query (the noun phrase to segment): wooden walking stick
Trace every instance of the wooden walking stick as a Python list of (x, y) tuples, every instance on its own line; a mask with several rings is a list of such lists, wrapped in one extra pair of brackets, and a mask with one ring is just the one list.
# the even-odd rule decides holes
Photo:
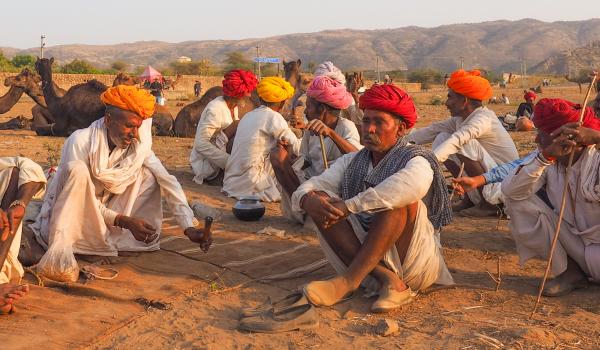
[[(558, 218), (557, 225), (552, 242), (548, 259), (546, 270), (539, 289), (535, 305), (530, 316), (531, 319), (536, 311), (539, 305), (544, 287), (549, 274), (554, 253), (558, 239), (565, 208), (568, 189), (568, 183), (575, 152), (575, 148), (574, 147), (569, 156), (565, 174), (563, 192), (562, 200)], [(593, 86), (598, 77), (598, 73), (595, 72), (589, 86), (583, 102), (579, 119), (579, 123), (582, 123), (586, 108), (591, 92)]]
[[(459, 173), (457, 177), (458, 178), (462, 177), (464, 170), (465, 163), (463, 161), (461, 164)], [(456, 189), (457, 188), (453, 186), (453, 188), (449, 198), (449, 202), (452, 202), (452, 200), (455, 194)]]
[(319, 138), (321, 150), (323, 160), (324, 168), (327, 169), (329, 168), (327, 159), (323, 135), (319, 134)]

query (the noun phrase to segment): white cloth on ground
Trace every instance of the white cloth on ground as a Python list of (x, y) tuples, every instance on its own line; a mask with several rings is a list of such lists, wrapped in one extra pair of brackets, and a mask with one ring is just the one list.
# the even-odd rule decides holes
[[(4, 198), (9, 183), (13, 168), (19, 168), (19, 173), (18, 186), (31, 182), (46, 183), (46, 178), (41, 167), (30, 159), (22, 157), (2, 157), (0, 160), (0, 201)], [(15, 232), (15, 236), (11, 245), (6, 259), (0, 270), (0, 284), (18, 280), (23, 276), (24, 271), (18, 259), (18, 255), (21, 243), (22, 227), (22, 222)], [(42, 196), (45, 190), (45, 186), (32, 197), (37, 198)]]
[[(502, 182), (502, 190), (506, 199), (508, 212), (511, 218), (510, 226), (522, 264), (535, 256), (547, 258), (557, 222), (564, 187), (565, 167), (557, 163), (550, 165), (545, 164), (535, 157), (528, 163), (519, 168)], [(567, 256), (573, 258), (584, 271), (596, 281), (600, 281), (600, 214), (600, 201), (595, 197), (589, 197), (591, 192), (600, 193), (598, 186), (600, 152), (591, 146), (586, 148), (580, 158), (572, 167), (566, 200), (563, 221), (552, 265), (552, 271), (556, 276), (565, 271), (567, 266)], [(554, 209), (552, 209), (535, 195), (541, 188), (545, 188), (548, 198)], [(589, 179), (595, 179), (595, 184)]]
[[(55, 177), (49, 185), (40, 213), (31, 227), (41, 245), (50, 245), (58, 233), (73, 243), (74, 253), (110, 256), (116, 256), (119, 251), (148, 251), (158, 249), (158, 239), (147, 244), (136, 240), (128, 230), (113, 226), (117, 214), (139, 217), (154, 226), (159, 234), (162, 221), (162, 213), (161, 190), (177, 222), (182, 229), (194, 226), (196, 221), (182, 189), (176, 178), (168, 173), (160, 161), (151, 150), (151, 130), (152, 119), (145, 120), (140, 128), (141, 147), (120, 150), (116, 148), (111, 152), (101, 151), (102, 158), (98, 160), (103, 168), (115, 170), (120, 168), (120, 164), (133, 152), (140, 152), (144, 156), (142, 164), (135, 168), (129, 167), (122, 170), (133, 173), (134, 181), (120, 193), (111, 193), (102, 181), (93, 176), (90, 161), (95, 139), (91, 137), (92, 131), (107, 138), (107, 131), (102, 118), (87, 128), (78, 130), (71, 135), (65, 143)], [(108, 148), (108, 144), (103, 142), (102, 146)]]
[(209, 180), (218, 175), (220, 169), (224, 169), (226, 165), (229, 154), (226, 153), (225, 149), (228, 139), (222, 131), (238, 119), (238, 107), (235, 108), (233, 118), (229, 108), (222, 95), (213, 100), (206, 106), (201, 115), (199, 120), (192, 150), (189, 158), (192, 169), (195, 175), (193, 181), (201, 185), (205, 179)]
[(223, 183), (223, 192), (229, 196), (237, 198), (248, 195), (258, 195), (262, 201), (270, 202), (279, 201), (281, 197), (269, 158), (272, 148), (276, 146), (278, 140), (287, 140), (292, 147), (293, 155), (299, 155), (300, 142), (290, 128), (281, 114), (265, 106), (261, 106), (245, 115), (241, 120), (234, 140), (231, 154), (227, 162)]
[[(422, 200), (426, 195), (431, 185), (433, 178), (433, 172), (428, 162), (425, 158), (418, 156), (410, 160), (405, 167), (376, 186), (366, 189), (354, 197), (344, 201), (351, 213), (355, 214), (364, 212), (372, 213), (404, 207), (409, 204), (419, 202), (419, 208), (412, 239), (403, 265), (399, 262), (398, 254), (394, 246), (386, 254), (384, 258), (385, 263), (415, 290), (423, 289), (434, 283), (443, 284), (452, 284), (453, 280), (445, 264), (439, 239), (439, 235), (434, 229), (427, 215), (427, 209)], [(300, 201), (304, 195), (312, 191), (322, 191), (333, 197), (339, 198), (341, 185), (344, 173), (356, 153), (350, 153), (341, 157), (327, 170), (320, 175), (313, 177), (302, 184), (292, 196), (292, 209), (301, 214)], [(320, 235), (321, 245), (329, 261), (340, 274), (346, 267)], [(353, 228), (355, 236), (362, 242), (368, 233), (363, 230), (359, 222), (352, 214), (348, 219)], [(364, 281), (368, 288), (374, 288), (373, 281), (368, 278)]]

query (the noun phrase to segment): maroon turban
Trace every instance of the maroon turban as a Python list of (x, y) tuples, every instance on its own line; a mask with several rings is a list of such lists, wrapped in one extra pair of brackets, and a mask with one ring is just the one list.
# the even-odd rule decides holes
[(239, 98), (249, 96), (256, 87), (258, 83), (258, 80), (252, 72), (244, 70), (233, 70), (224, 75), (224, 79), (222, 82), (224, 95)]
[(537, 99), (537, 96), (535, 92), (531, 91), (527, 91), (526, 93), (525, 91), (524, 98), (526, 100), (530, 99), (534, 100)]
[(415, 124), (418, 117), (412, 98), (402, 89), (392, 84), (385, 84), (381, 85), (374, 85), (363, 94), (359, 100), (359, 107), (364, 110), (367, 109), (383, 111), (390, 113), (402, 119), (406, 122), (408, 128), (412, 128)]
[[(563, 99), (557, 99), (543, 98), (535, 105), (533, 121), (536, 128), (547, 133), (551, 133), (565, 124), (573, 122), (578, 122), (581, 114), (581, 105), (573, 103)], [(600, 119), (596, 117), (592, 108), (586, 106), (583, 119), (583, 126), (600, 131)]]

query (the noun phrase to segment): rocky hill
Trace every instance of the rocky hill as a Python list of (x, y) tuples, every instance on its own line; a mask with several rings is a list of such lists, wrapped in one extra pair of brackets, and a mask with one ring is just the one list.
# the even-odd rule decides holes
[(592, 42), (585, 46), (570, 50), (566, 50), (556, 55), (550, 57), (532, 68), (532, 71), (538, 73), (561, 74), (568, 75), (571, 77), (577, 77), (581, 70), (600, 69), (600, 40)]
[[(260, 46), (262, 55), (293, 59), (300, 57), (305, 62), (319, 62), (328, 59), (345, 69), (375, 69), (376, 56), (380, 56), (380, 66), (382, 70), (428, 67), (451, 70), (458, 66), (462, 55), (466, 67), (478, 67), (495, 70), (519, 70), (521, 57), (525, 57), (530, 67), (549, 57), (575, 47), (581, 47), (592, 41), (600, 39), (600, 18), (582, 21), (544, 22), (532, 19), (525, 19), (517, 21), (495, 21), (482, 23), (445, 25), (433, 28), (411, 27), (377, 30), (331, 30), (314, 33), (292, 34), (258, 39), (198, 41), (175, 43), (149, 41), (111, 45), (86, 45), (78, 44), (47, 47), (47, 56), (54, 56), (60, 63), (77, 58), (85, 59), (99, 66), (107, 66), (115, 60), (122, 60), (135, 65), (151, 64), (161, 67), (181, 56), (188, 56), (195, 60), (207, 58), (216, 63), (221, 63), (227, 52), (242, 51), (249, 57), (254, 57), (256, 45)], [(38, 48), (23, 50), (4, 48), (5, 54), (10, 55), (17, 53), (38, 54)]]

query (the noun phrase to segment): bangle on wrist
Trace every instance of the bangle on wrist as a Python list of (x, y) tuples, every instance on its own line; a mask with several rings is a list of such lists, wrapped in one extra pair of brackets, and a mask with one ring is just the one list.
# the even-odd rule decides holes
[(27, 206), (24, 201), (19, 200), (15, 200), (9, 205), (9, 209), (10, 208), (17, 206), (22, 206), (25, 210)]
[(551, 164), (555, 162), (556, 161), (556, 157), (544, 154), (544, 153), (542, 150), (540, 153), (539, 151), (538, 157), (540, 160), (541, 161), (546, 164)]

